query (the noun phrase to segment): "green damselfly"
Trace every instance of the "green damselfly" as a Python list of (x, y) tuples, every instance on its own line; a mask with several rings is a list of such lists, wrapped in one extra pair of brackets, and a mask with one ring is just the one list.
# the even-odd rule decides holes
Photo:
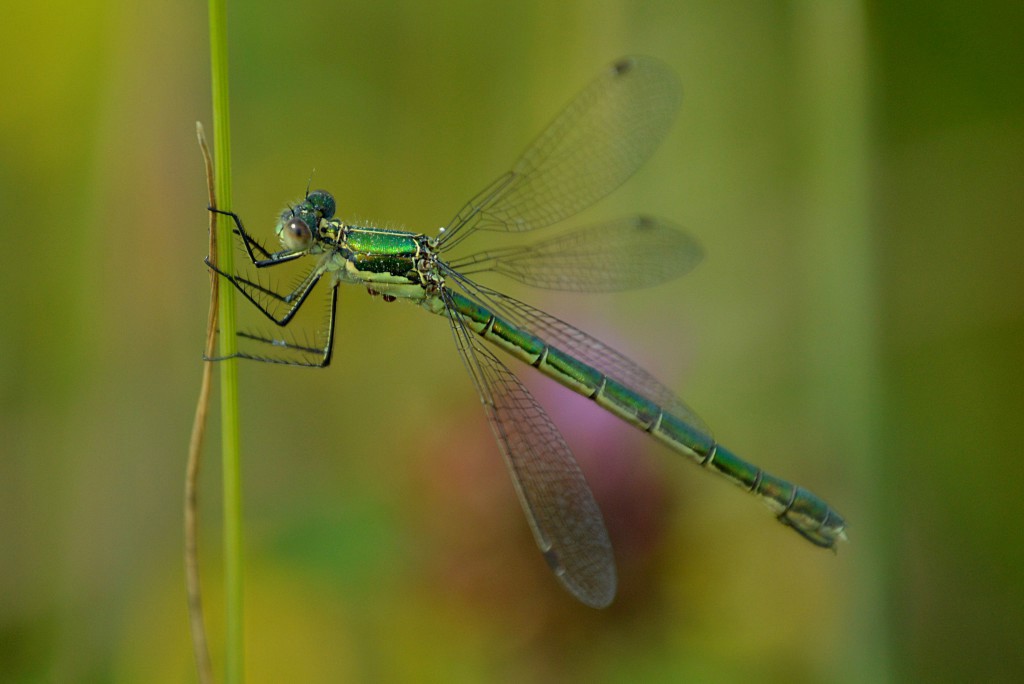
[(614, 597), (617, 580), (612, 550), (599, 508), (567, 444), (547, 414), (492, 348), (511, 354), (698, 463), (759, 496), (783, 522), (815, 545), (831, 548), (846, 535), (844, 519), (818, 496), (748, 463), (718, 444), (702, 421), (673, 392), (625, 356), (568, 323), (470, 279), (477, 274), (495, 272), (529, 285), (558, 290), (609, 292), (656, 285), (690, 271), (700, 259), (701, 249), (691, 238), (660, 218), (633, 216), (580, 229), (527, 246), (511, 246), (449, 259), (446, 253), (482, 231), (519, 232), (545, 228), (583, 210), (618, 187), (646, 161), (668, 131), (683, 97), (677, 77), (664, 64), (650, 58), (630, 57), (615, 62), (570, 102), (509, 170), (468, 202), (436, 236), (349, 224), (335, 217), (335, 200), (326, 190), (311, 191), (281, 214), (275, 230), (283, 248), (271, 253), (247, 232), (238, 216), (228, 212), (249, 258), (260, 269), (307, 257), (312, 264), (295, 288), (284, 294), (246, 275), (219, 272), (276, 325), (287, 327), (322, 278), (329, 288), (329, 309), (324, 325), (305, 341), (240, 332), (240, 337), (261, 352), (238, 352), (237, 357), (294, 365), (325, 367), (331, 362), (339, 284), (357, 284), (388, 301), (406, 300), (447, 319), (459, 352), (477, 390), (539, 548), (558, 578), (579, 600), (593, 607), (607, 606)]

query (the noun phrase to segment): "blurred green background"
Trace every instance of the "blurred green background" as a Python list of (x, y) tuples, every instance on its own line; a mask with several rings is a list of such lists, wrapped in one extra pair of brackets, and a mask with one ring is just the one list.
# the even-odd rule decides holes
[[(572, 443), (602, 504), (620, 565), (620, 596), (607, 612), (587, 610), (558, 587), (536, 550), (445, 324), (408, 306), (385, 306), (355, 289), (343, 292), (335, 365), (321, 372), (247, 364), (240, 367), (245, 483), (247, 669), (250, 681), (1019, 681), (1024, 675), (1024, 599), (1021, 489), (1024, 434), (1024, 78), (1024, 4), (991, 3), (445, 2), (297, 2), (229, 7), (235, 206), (254, 233), (267, 239), (278, 210), (312, 184), (335, 192), (341, 216), (431, 232), (508, 165), (566, 101), (613, 59), (632, 52), (657, 56), (679, 72), (687, 94), (679, 121), (658, 153), (630, 183), (574, 223), (641, 210), (669, 217), (699, 237), (708, 256), (687, 280), (640, 293), (572, 298), (508, 289), (628, 351), (689, 401), (731, 449), (823, 495), (848, 518), (851, 541), (835, 555), (815, 549), (772, 521), (758, 503), (550, 383), (531, 384)], [(205, 183), (193, 122), (210, 123), (206, 6), (201, 3), (64, 2), (4, 4), (5, 66), (0, 72), (0, 198), (7, 255), (1, 270), (7, 306), (0, 329), (0, 673), (3, 682), (177, 682), (193, 680), (181, 560), (182, 479), (200, 364), (207, 293)], [(222, 664), (218, 458), (211, 447), (204, 472), (202, 559), (216, 666)]]

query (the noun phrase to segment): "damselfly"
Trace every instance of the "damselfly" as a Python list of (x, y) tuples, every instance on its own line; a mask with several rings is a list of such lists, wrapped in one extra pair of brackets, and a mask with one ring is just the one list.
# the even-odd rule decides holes
[(263, 352), (238, 352), (239, 358), (323, 368), (331, 362), (339, 284), (356, 284), (389, 301), (406, 300), (448, 320), (457, 348), (477, 390), (536, 541), (559, 580), (583, 603), (601, 608), (613, 601), (617, 579), (612, 550), (599, 508), (565, 440), (543, 409), (493, 349), (510, 354), (695, 461), (760, 497), (780, 520), (815, 545), (831, 548), (845, 536), (843, 518), (817, 495), (748, 463), (718, 444), (702, 421), (673, 392), (624, 355), (567, 323), (470, 278), (491, 271), (535, 287), (577, 291), (615, 291), (656, 285), (688, 272), (701, 258), (701, 250), (691, 238), (660, 218), (632, 216), (577, 230), (527, 246), (511, 246), (449, 259), (448, 251), (484, 231), (509, 233), (543, 229), (579, 212), (617, 188), (648, 159), (669, 129), (683, 96), (677, 78), (666, 66), (650, 58), (630, 57), (616, 62), (581, 92), (525, 151), (512, 168), (470, 200), (436, 236), (346, 223), (335, 217), (335, 199), (323, 189), (311, 192), (282, 212), (275, 230), (283, 248), (271, 253), (247, 232), (239, 216), (228, 212), (249, 258), (260, 269), (307, 257), (311, 265), (294, 289), (282, 293), (247, 275), (219, 272), (276, 325), (288, 326), (321, 279), (329, 289), (328, 315), (322, 327), (306, 340), (240, 332), (240, 337)]

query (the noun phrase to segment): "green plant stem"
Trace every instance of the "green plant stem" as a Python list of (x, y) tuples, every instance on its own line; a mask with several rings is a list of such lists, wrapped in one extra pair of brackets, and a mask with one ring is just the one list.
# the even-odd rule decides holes
[(798, 3), (793, 43), (800, 57), (798, 70), (800, 126), (804, 140), (806, 182), (801, 184), (805, 213), (800, 269), (804, 278), (808, 321), (798, 333), (808, 360), (808, 405), (816, 408), (814, 423), (827, 426), (832, 453), (840, 456), (858, 503), (842, 509), (849, 514), (851, 542), (857, 545), (855, 580), (846, 588), (852, 610), (844, 618), (848, 643), (842, 671), (828, 674), (825, 679), (845, 678), (854, 681), (887, 682), (892, 671), (886, 628), (893, 621), (886, 615), (885, 554), (886, 524), (879, 493), (886, 490), (879, 478), (886, 468), (877, 460), (884, 449), (879, 432), (878, 302), (871, 213), (871, 164), (873, 144), (870, 123), (868, 42), (864, 3)]
[[(236, 325), (233, 293), (228, 288), (220, 298), (219, 321), (219, 354), (227, 359), (219, 364), (221, 385), (222, 452), (224, 526), (224, 569), (226, 624), (225, 645), (225, 681), (229, 684), (237, 684), (243, 681), (243, 666), (244, 660), (242, 611), (243, 605), (242, 521), (237, 374), (237, 362), (232, 357), (236, 350)], [(220, 209), (230, 212), (232, 205), (230, 157), (230, 136), (227, 37), (225, 0), (209, 0), (209, 11), (216, 185)], [(218, 222), (218, 264), (221, 271), (233, 272), (233, 236), (230, 222), (222, 220)]]

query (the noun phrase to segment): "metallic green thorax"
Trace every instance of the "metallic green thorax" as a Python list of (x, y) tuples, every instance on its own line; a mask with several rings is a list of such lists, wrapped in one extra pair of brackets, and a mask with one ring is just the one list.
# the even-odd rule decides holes
[(322, 219), (318, 240), (330, 254), (327, 270), (333, 272), (339, 281), (365, 284), (371, 293), (428, 304), (428, 308), (433, 311), (440, 303), (436, 295), (443, 281), (438, 272), (431, 239), (424, 235), (400, 230), (345, 225), (338, 219)]

